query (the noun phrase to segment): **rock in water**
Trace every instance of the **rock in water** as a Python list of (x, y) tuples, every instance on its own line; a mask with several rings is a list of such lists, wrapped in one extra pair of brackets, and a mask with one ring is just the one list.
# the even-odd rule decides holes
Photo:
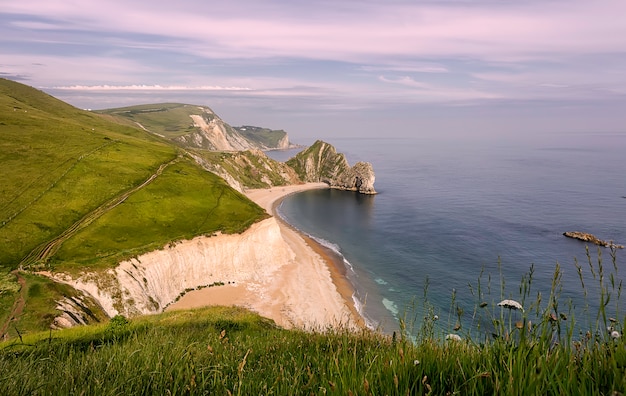
[(591, 234), (582, 232), (574, 231), (564, 232), (563, 235), (567, 237), (580, 240), (585, 242), (589, 242), (597, 245), (605, 247), (624, 248), (624, 246), (615, 244), (612, 242), (602, 240)]
[(357, 162), (354, 167), (350, 167), (344, 155), (336, 152), (336, 149), (331, 145), (325, 142), (318, 140), (311, 146), (305, 150), (299, 153), (293, 158), (287, 161), (287, 165), (293, 168), (302, 180), (306, 182), (323, 182), (328, 184), (332, 188), (354, 191), (365, 194), (377, 194), (374, 188), (375, 176), (372, 165), (366, 162)]
[(366, 194), (375, 194), (376, 192), (374, 188), (375, 175), (371, 164), (367, 162), (357, 162), (353, 167), (348, 169), (342, 176), (335, 181), (335, 185), (331, 185), (331, 187), (346, 190), (357, 191)]

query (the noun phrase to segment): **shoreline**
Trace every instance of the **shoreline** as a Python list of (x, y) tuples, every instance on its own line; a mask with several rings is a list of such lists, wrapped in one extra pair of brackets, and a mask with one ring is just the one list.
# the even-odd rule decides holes
[(358, 311), (353, 298), (354, 290), (347, 278), (345, 265), (338, 255), (284, 221), (277, 213), (277, 208), (284, 198), (292, 194), (313, 189), (325, 189), (330, 188), (324, 183), (308, 183), (295, 185), (273, 187), (268, 189), (254, 189), (243, 191), (248, 198), (266, 210), (277, 227), (287, 248), (291, 251), (292, 258), (276, 273), (262, 282), (250, 282), (246, 281), (191, 291), (169, 306), (166, 310), (187, 309), (213, 305), (235, 305), (245, 307), (273, 320), (279, 325), (286, 328), (321, 329), (332, 327), (366, 328), (365, 321)]
[[(270, 214), (276, 218), (280, 225), (286, 227), (299, 235), (310, 248), (321, 257), (326, 264), (330, 273), (332, 282), (335, 286), (338, 292), (351, 312), (354, 320), (359, 327), (366, 328), (365, 320), (355, 305), (354, 297), (355, 289), (346, 277), (347, 271), (343, 259), (330, 249), (324, 246), (290, 224), (278, 215), (277, 209), (284, 199), (290, 195), (304, 190), (300, 190), (282, 196), (276, 199), (272, 205)], [(330, 188), (328, 186), (320, 188)]]

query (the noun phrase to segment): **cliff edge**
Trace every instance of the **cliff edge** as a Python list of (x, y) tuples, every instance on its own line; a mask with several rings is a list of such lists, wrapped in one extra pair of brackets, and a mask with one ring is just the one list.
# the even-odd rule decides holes
[(285, 163), (294, 169), (300, 178), (305, 182), (323, 182), (327, 184), (332, 188), (343, 190), (354, 191), (365, 194), (377, 194), (374, 188), (375, 176), (372, 165), (367, 162), (358, 162), (352, 167), (349, 166), (344, 154), (338, 153), (333, 146), (318, 139), (313, 145), (299, 153), (294, 157)]

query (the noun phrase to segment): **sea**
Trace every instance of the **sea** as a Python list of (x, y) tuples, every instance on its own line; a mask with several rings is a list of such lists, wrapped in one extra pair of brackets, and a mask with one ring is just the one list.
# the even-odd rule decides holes
[[(495, 311), (502, 299), (514, 299), (530, 309), (533, 302), (545, 308), (551, 293), (558, 296), (559, 310), (573, 316), (583, 328), (596, 322), (601, 292), (612, 295), (605, 311), (624, 320), (622, 285), (626, 272), (626, 250), (600, 247), (565, 237), (565, 231), (583, 231), (618, 244), (626, 244), (626, 133), (545, 133), (540, 136), (457, 138), (432, 136), (391, 138), (325, 138), (345, 155), (351, 165), (358, 161), (372, 162), (376, 177), (375, 186), (378, 194), (372, 196), (337, 190), (312, 190), (288, 196), (278, 208), (279, 215), (292, 225), (334, 251), (341, 259), (354, 290), (354, 302), (369, 326), (387, 332), (398, 331), (401, 320), (417, 329), (430, 317), (439, 318), (438, 327), (443, 334), (460, 323), (471, 327), (480, 303)], [(274, 159), (285, 161), (299, 150), (269, 152)]]

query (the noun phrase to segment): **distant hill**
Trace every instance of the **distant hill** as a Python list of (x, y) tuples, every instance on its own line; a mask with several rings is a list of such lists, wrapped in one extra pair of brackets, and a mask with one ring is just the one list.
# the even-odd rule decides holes
[(282, 130), (274, 130), (252, 126), (232, 127), (215, 114), (209, 107), (176, 103), (159, 103), (103, 110), (98, 112), (117, 118), (125, 120), (148, 131), (168, 139), (185, 148), (198, 148), (217, 151), (238, 151), (252, 149), (266, 150), (277, 149), (285, 149), (298, 146), (290, 144), (287, 133)]
[(289, 141), (287, 133), (283, 130), (275, 130), (254, 126), (245, 125), (247, 126), (233, 127), (236, 131), (248, 139), (259, 143), (268, 149), (282, 149), (297, 148), (302, 146), (294, 144)]

